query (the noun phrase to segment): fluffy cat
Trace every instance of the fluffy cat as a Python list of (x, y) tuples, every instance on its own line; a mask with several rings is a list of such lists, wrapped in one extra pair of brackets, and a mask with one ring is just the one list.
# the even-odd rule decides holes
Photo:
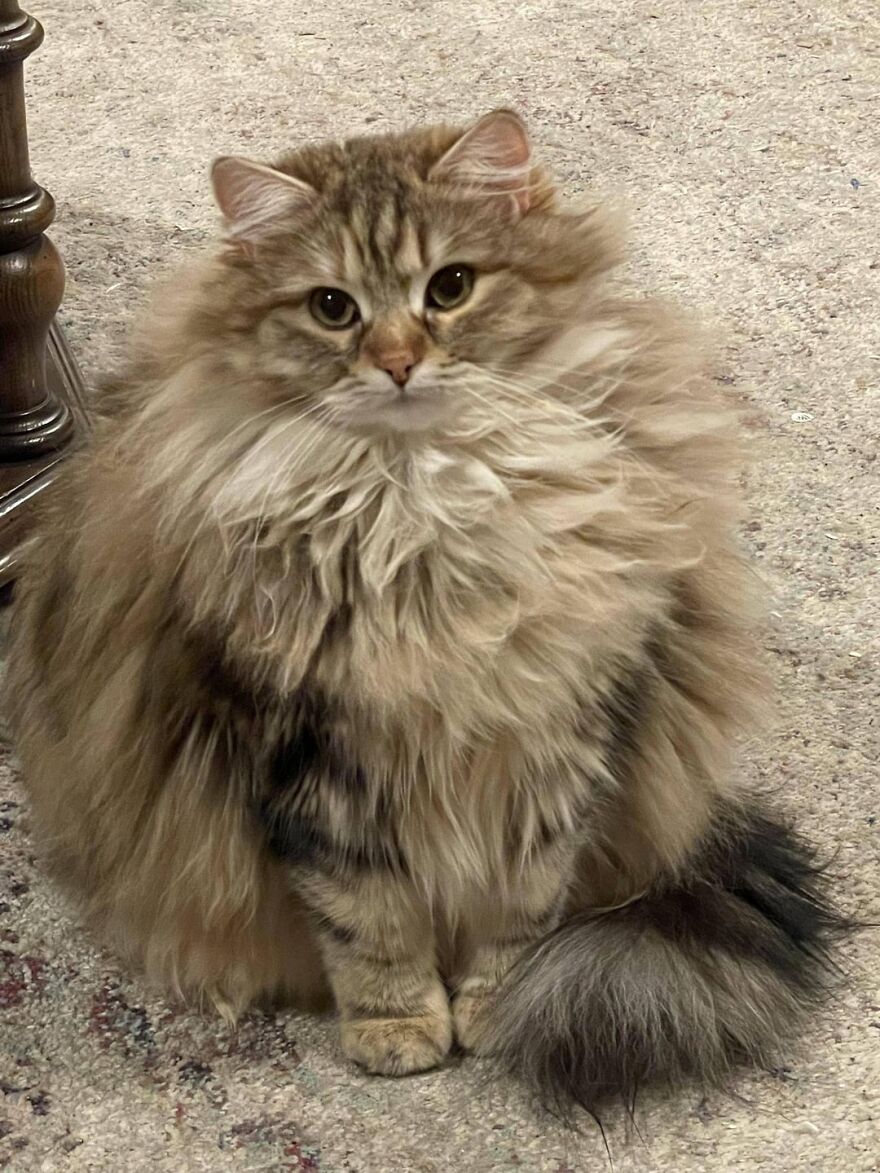
[(95, 439), (64, 468), (20, 587), (7, 690), (39, 842), (50, 864), (105, 939), (183, 996), (207, 999), (232, 1019), (257, 998), (316, 1005), (332, 991), (345, 1053), (370, 1071), (401, 1075), (438, 1065), (453, 1045), (498, 1056), (560, 1107), (633, 1092), (644, 1078), (718, 1077), (737, 1056), (765, 1062), (820, 993), (835, 919), (803, 843), (731, 782), (731, 743), (763, 701), (753, 648), (752, 579), (734, 541), (736, 461), (732, 417), (703, 378), (686, 333), (652, 301), (625, 298), (609, 275), (620, 254), (614, 219), (600, 208), (564, 210), (516, 115), (497, 110), (465, 131), (444, 127), (304, 148), (268, 166), (226, 157), (213, 166), (214, 191), (227, 228), (218, 254), (175, 281), (133, 343), (127, 369), (103, 394)]

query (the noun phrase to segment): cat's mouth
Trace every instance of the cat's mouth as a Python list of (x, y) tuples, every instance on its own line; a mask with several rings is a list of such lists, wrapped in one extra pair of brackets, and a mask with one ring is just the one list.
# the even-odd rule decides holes
[(452, 397), (449, 386), (441, 379), (431, 377), (427, 372), (420, 377), (411, 380), (404, 386), (378, 385), (374, 382), (357, 385), (346, 391), (344, 404), (337, 397), (333, 409), (338, 421), (357, 428), (374, 428), (378, 430), (407, 433), (429, 429), (437, 426), (450, 415)]

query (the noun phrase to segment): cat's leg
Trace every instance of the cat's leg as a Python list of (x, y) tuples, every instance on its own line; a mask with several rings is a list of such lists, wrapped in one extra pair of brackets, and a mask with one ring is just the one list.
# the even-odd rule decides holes
[(481, 1052), (491, 1002), (503, 980), (522, 953), (556, 927), (563, 913), (575, 855), (574, 846), (567, 842), (557, 842), (519, 865), (513, 872), (506, 891), (498, 891), (473, 903), (468, 916), (468, 941), (462, 968), (458, 975), (452, 1013), (456, 1040), (467, 1050)]
[(314, 912), (325, 963), (340, 1015), (342, 1047), (346, 1055), (374, 1074), (400, 1075), (425, 1070), (440, 1063), (451, 1046), (452, 1030), (447, 993), (437, 973), (434, 938), (429, 910), (410, 882), (385, 870), (361, 869), (355, 872), (307, 872), (297, 869), (296, 886)]

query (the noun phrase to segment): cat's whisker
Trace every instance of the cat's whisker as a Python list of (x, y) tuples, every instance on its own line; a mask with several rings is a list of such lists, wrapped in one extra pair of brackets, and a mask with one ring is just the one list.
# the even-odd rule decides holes
[[(283, 411), (289, 411), (291, 405), (289, 400), (271, 405), (256, 414), (247, 415), (230, 433), (223, 437), (223, 444), (226, 445), (247, 428), (251, 428), (267, 417)], [(216, 464), (208, 464), (207, 475), (192, 492), (198, 497), (206, 491), (212, 479), (216, 479)], [(230, 455), (227, 460), (227, 465), (235, 465), (246, 454), (252, 451), (253, 438), (249, 438), (239, 451)], [(166, 516), (165, 523), (169, 532), (173, 533), (176, 521), (180, 515), (182, 509), (178, 509), (177, 514)], [(205, 510), (209, 515), (213, 503), (210, 503)], [(271, 431), (271, 426), (265, 430)]]
[[(319, 404), (309, 413), (318, 417), (309, 421), (303, 434), (284, 459), (277, 471), (270, 479), (253, 523), (254, 533), (254, 566), (256, 563), (256, 554), (268, 504), (276, 488), (282, 481), (286, 480), (313, 446), (313, 442), (325, 425), (322, 412), (323, 405)], [(283, 429), (276, 438), (279, 438), (294, 425), (298, 426), (302, 423), (303, 415), (290, 423), (287, 429)]]
[(248, 416), (223, 437), (223, 445), (228, 446), (245, 428), (252, 428), (259, 421), (270, 415), (291, 409), (291, 403), (287, 401), (280, 401), (253, 415)]
[(315, 419), (270, 480), (253, 524), (253, 538), (250, 548), (251, 575), (255, 599), (262, 597), (268, 601), (272, 612), (272, 623), (268, 631), (263, 631), (263, 640), (270, 640), (276, 629), (277, 619), (277, 609), (271, 586), (263, 582), (258, 574), (259, 551), (263, 536), (266, 509), (277, 485), (290, 477), (300, 460), (311, 448), (313, 439), (321, 432), (322, 422)]
[[(617, 380), (609, 384), (605, 390), (584, 400), (573, 400), (578, 391), (568, 386), (551, 382), (541, 379), (535, 384), (534, 393), (540, 396), (542, 403), (555, 405), (555, 409), (566, 414), (577, 426), (596, 426), (604, 423), (611, 424), (611, 416), (624, 423), (632, 417), (632, 413), (607, 403), (619, 383)], [(565, 395), (565, 399), (549, 397), (541, 393), (557, 385), (559, 390)], [(597, 415), (597, 411), (602, 411), (604, 415)], [(505, 375), (500, 378), (511, 378)]]
[[(304, 420), (308, 421), (301, 435), (289, 451), (283, 454), (284, 458), (278, 469), (269, 482), (256, 517), (256, 528), (259, 530), (267, 504), (278, 484), (283, 480), (289, 478), (296, 468), (302, 465), (304, 458), (312, 451), (319, 436), (328, 423), (328, 409), (322, 404), (318, 404), (291, 423), (300, 426)], [(278, 435), (278, 439), (285, 434), (283, 430)]]
[(285, 421), (281, 424), (279, 429), (268, 428), (260, 440), (255, 444), (245, 449), (243, 454), (249, 462), (253, 462), (258, 454), (269, 444), (276, 440), (278, 436), (290, 430), (290, 427), (298, 424), (321, 411), (323, 404), (317, 403), (310, 406), (303, 411), (298, 411), (289, 421)]
[(568, 404), (541, 393), (524, 388), (507, 377), (498, 375), (494, 372), (487, 372), (482, 381), (482, 385), (514, 400), (529, 411), (530, 417), (546, 419), (548, 415), (556, 417), (560, 423), (575, 431), (591, 431), (602, 421), (589, 418)]
[[(226, 543), (226, 530), (241, 524), (238, 519), (223, 519), (216, 513), (217, 497), (213, 496), (205, 505), (199, 520), (184, 547), (177, 565), (175, 575), (179, 574), (186, 563), (195, 544), (208, 525), (213, 522), (216, 528), (226, 556), (230, 558), (232, 547)], [(290, 402), (284, 402), (273, 406), (242, 422), (235, 430), (238, 434), (247, 426), (251, 426), (260, 419), (282, 409), (290, 410)], [(243, 457), (250, 458), (267, 440), (265, 433), (262, 439), (254, 448), (250, 443), (241, 450), (235, 463), (239, 463)], [(315, 411), (314, 407), (301, 412), (293, 419), (282, 425), (282, 430), (292, 426)], [(200, 485), (197, 496), (202, 496), (207, 493), (212, 479), (216, 479), (217, 475), (213, 474)], [(169, 532), (173, 534), (174, 526), (174, 518), (168, 518), (165, 523)], [(278, 433), (273, 428), (266, 429), (275, 437)]]
[(518, 420), (509, 413), (503, 410), (497, 400), (493, 401), (486, 395), (481, 392), (472, 382), (462, 381), (460, 386), (467, 392), (488, 408), (490, 419), (496, 413), (500, 415), (515, 427), (520, 427), (522, 424), (522, 420)]
[(592, 371), (594, 360), (585, 359), (580, 362), (568, 364), (546, 362), (533, 357), (525, 358), (519, 365), (491, 364), (498, 369), (503, 369), (519, 374), (525, 374), (533, 370), (534, 377), (541, 378), (550, 375), (569, 377), (582, 381), (585, 377), (591, 379), (616, 378), (632, 366), (638, 355), (634, 354), (623, 362), (614, 362), (614, 376), (605, 376), (599, 371)]
[(485, 380), (501, 388), (511, 395), (517, 397), (533, 410), (548, 411), (564, 416), (573, 422), (583, 423), (583, 418), (568, 405), (541, 393), (544, 388), (525, 386), (514, 378), (500, 372), (495, 368), (488, 368), (484, 375)]
[[(591, 399), (588, 406), (601, 404), (618, 388), (626, 382), (634, 367), (634, 363), (630, 360), (615, 368), (614, 374), (606, 374), (590, 371), (587, 367), (577, 368), (567, 368), (562, 372), (572, 380), (572, 383), (550, 378), (538, 371), (531, 375), (528, 370), (528, 364), (522, 369), (510, 367), (495, 366), (494, 369), (510, 377), (530, 381), (538, 388), (555, 387), (568, 396), (577, 395), (583, 390), (597, 385), (606, 388)], [(616, 411), (620, 409), (610, 408)]]
[(472, 363), (463, 364), (476, 376), (485, 381), (498, 380), (533, 404), (539, 403), (543, 406), (551, 406), (555, 410), (567, 410), (571, 412), (571, 408), (550, 397), (539, 393), (554, 384), (552, 381), (546, 382), (536, 377), (531, 380), (526, 379), (521, 370), (512, 366), (508, 367), (495, 363), (482, 367)]
[[(558, 421), (574, 432), (595, 433), (597, 429), (604, 427), (617, 429), (620, 425), (609, 418), (608, 411), (601, 401), (592, 401), (579, 409), (571, 404), (541, 395), (536, 395), (531, 404), (538, 402), (543, 416), (552, 415), (557, 417)], [(497, 386), (511, 394), (515, 394), (516, 390), (501, 381)], [(602, 409), (604, 414), (597, 414), (598, 409)], [(614, 413), (617, 417), (622, 413)]]
[(572, 385), (576, 377), (571, 372), (572, 383), (552, 378), (539, 372), (532, 373), (527, 369), (507, 368), (495, 365), (492, 370), (503, 376), (515, 379), (521, 385), (531, 386), (536, 391), (555, 388), (567, 395), (577, 394), (586, 383), (604, 382), (615, 385), (619, 385), (619, 378), (612, 379), (608, 377), (586, 373), (579, 378), (580, 386)]

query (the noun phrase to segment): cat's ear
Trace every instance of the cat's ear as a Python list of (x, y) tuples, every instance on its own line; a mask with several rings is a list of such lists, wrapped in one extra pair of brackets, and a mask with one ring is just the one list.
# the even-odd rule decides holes
[(225, 156), (217, 159), (212, 166), (211, 177), (215, 199), (224, 218), (229, 236), (246, 247), (255, 244), (280, 221), (307, 209), (317, 199), (317, 193), (309, 184), (269, 167), (240, 157)]
[(510, 110), (500, 109), (486, 115), (460, 137), (430, 169), (429, 180), (457, 186), (463, 195), (503, 196), (516, 216), (525, 214), (531, 205), (530, 180), (532, 165), (531, 147), (527, 131), (519, 117)]

